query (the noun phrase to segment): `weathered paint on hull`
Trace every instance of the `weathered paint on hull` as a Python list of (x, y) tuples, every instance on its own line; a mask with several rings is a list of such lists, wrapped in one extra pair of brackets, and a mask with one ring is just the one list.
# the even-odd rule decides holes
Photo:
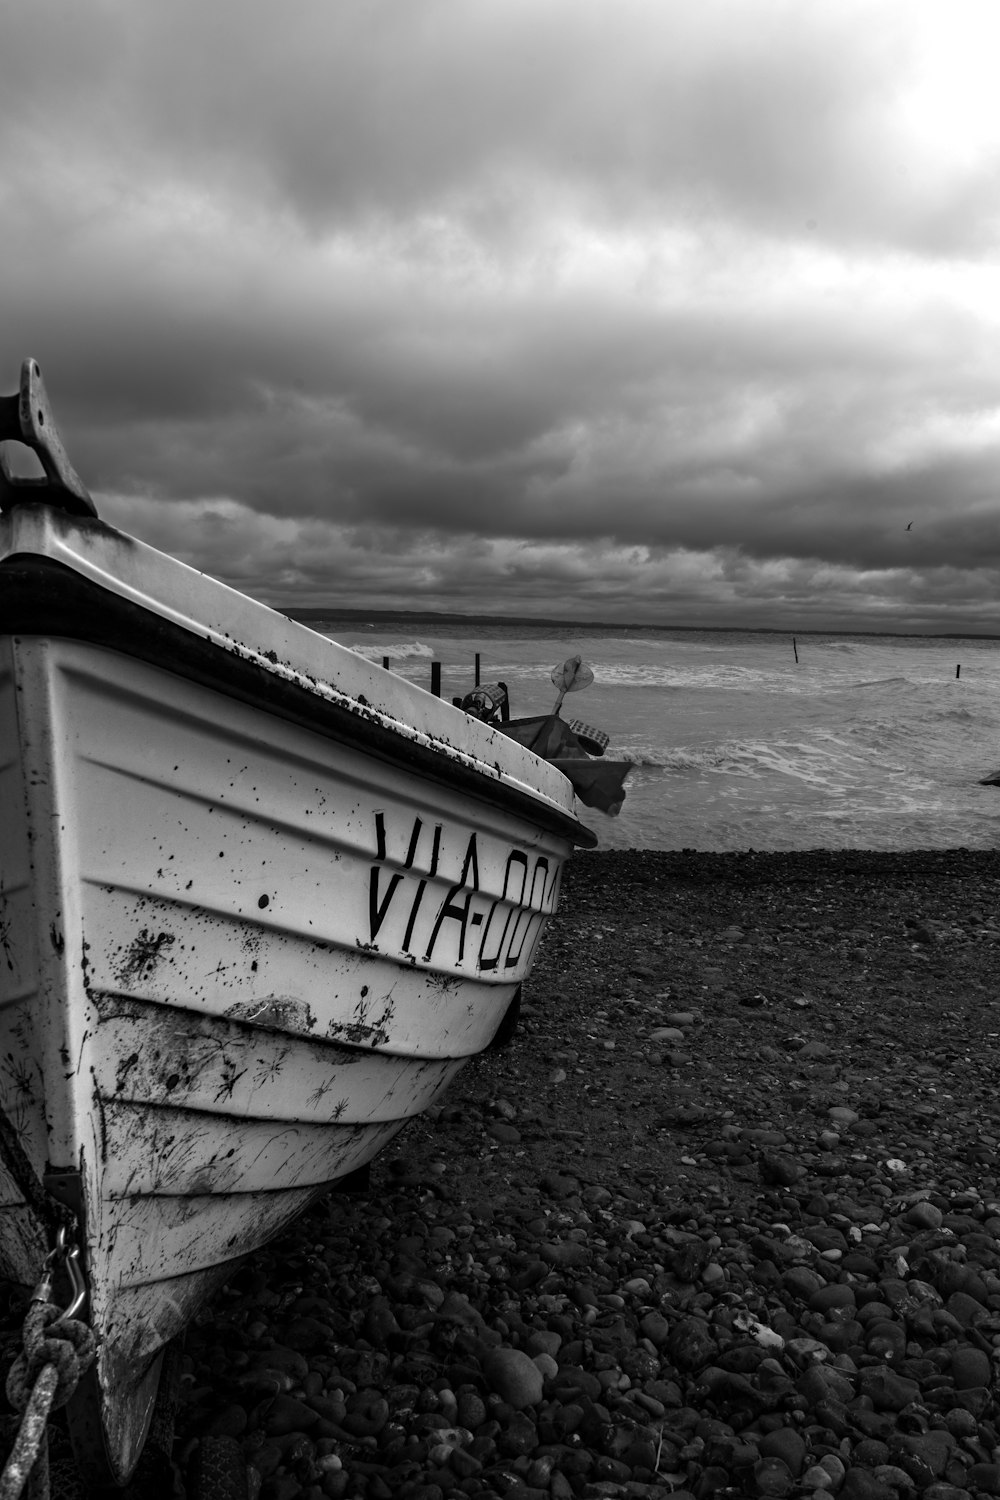
[[(156, 1355), (238, 1260), (267, 1241), (331, 1184), (368, 1160), (493, 1036), (555, 903), (568, 840), (514, 814), (123, 654), (76, 641), (5, 637), (0, 645), (0, 1104), (15, 1126), (37, 1179), (50, 1167), (80, 1177), (91, 1319), (104, 1338), (97, 1373), (111, 1466), (123, 1480), (138, 1457), (155, 1380), (143, 1380)], [(0, 1172), (0, 1222), (5, 1270), (26, 1283), (37, 1277), (40, 1233), (15, 1182)]]

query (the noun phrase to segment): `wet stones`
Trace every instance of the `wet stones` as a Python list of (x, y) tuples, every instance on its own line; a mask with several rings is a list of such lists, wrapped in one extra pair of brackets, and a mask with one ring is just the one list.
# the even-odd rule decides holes
[(697, 1318), (685, 1318), (676, 1324), (667, 1338), (665, 1348), (671, 1362), (682, 1370), (691, 1371), (707, 1364), (716, 1352), (716, 1344), (706, 1323)]
[(502, 1347), (488, 1351), (482, 1363), (483, 1375), (491, 1390), (505, 1401), (516, 1411), (521, 1411), (541, 1400), (545, 1377), (530, 1355), (518, 1349)]
[(804, 1167), (787, 1154), (770, 1151), (761, 1151), (759, 1159), (759, 1168), (761, 1180), (768, 1185), (776, 1185), (782, 1187), (790, 1187), (806, 1175)]
[(807, 1444), (800, 1431), (790, 1426), (782, 1426), (765, 1433), (759, 1440), (758, 1447), (761, 1454), (765, 1457), (781, 1461), (794, 1481), (799, 1478), (805, 1462), (807, 1451)]
[(956, 1348), (951, 1354), (950, 1369), (952, 1383), (957, 1391), (988, 1387), (993, 1380), (994, 1366), (990, 1357), (982, 1348), (965, 1346)]

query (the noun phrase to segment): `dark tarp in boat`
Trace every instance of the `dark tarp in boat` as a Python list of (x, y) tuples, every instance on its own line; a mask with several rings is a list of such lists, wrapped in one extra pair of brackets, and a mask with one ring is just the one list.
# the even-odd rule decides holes
[(587, 805), (614, 816), (621, 810), (625, 797), (624, 782), (633, 765), (629, 762), (591, 759), (567, 723), (556, 714), (511, 720), (496, 727), (554, 765), (569, 778), (579, 799)]

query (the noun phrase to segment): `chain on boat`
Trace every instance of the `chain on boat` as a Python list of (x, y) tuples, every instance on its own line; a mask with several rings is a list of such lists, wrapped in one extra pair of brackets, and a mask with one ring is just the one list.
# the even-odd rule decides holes
[[(93, 1360), (98, 1342), (92, 1330), (77, 1317), (86, 1299), (87, 1288), (79, 1262), (79, 1250), (63, 1226), (58, 1229), (56, 1246), (45, 1259), (42, 1275), (32, 1295), (22, 1327), (23, 1351), (15, 1360), (7, 1377), (6, 1392), (12, 1406), (23, 1414), (17, 1437), (0, 1479), (0, 1500), (18, 1500), (27, 1487), (28, 1500), (48, 1500), (47, 1422), (51, 1412), (67, 1403)], [(64, 1310), (52, 1302), (54, 1277), (60, 1266), (66, 1271), (72, 1290), (71, 1302)]]

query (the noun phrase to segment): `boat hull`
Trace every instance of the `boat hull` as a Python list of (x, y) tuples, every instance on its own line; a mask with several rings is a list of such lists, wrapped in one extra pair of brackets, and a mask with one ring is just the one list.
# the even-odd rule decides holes
[[(558, 900), (560, 870), (572, 844), (564, 832), (534, 823), (521, 802), (506, 808), (385, 756), (106, 645), (39, 634), (0, 635), (0, 1108), (18, 1136), (33, 1182), (70, 1205), (79, 1219), (92, 1322), (102, 1339), (95, 1379), (109, 1473), (123, 1484), (137, 1462), (153, 1397), (157, 1356), (231, 1270), (340, 1179), (373, 1158), (404, 1124), (436, 1099), (467, 1060), (490, 1044)], [(0, 1169), (0, 1269), (23, 1284), (35, 1281), (47, 1236), (19, 1174)]]

